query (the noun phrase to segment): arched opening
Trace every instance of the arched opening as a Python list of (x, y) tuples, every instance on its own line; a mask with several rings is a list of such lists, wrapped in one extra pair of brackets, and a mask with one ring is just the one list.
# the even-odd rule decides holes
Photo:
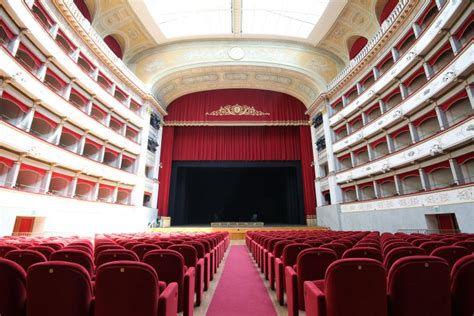
[(115, 90), (114, 97), (123, 104), (126, 104), (127, 102), (128, 97), (127, 96), (121, 89), (117, 88)]
[(130, 111), (131, 109), (134, 113), (139, 114), (141, 110), (141, 105), (136, 102), (136, 101), (132, 99), (130, 103)]
[(74, 3), (86, 20), (87, 19), (91, 24), (92, 22), (92, 16), (91, 12), (85, 2), (85, 0), (74, 0)]
[(72, 43), (67, 37), (61, 30), (59, 30), (56, 36), (56, 41), (63, 50), (69, 55), (73, 53), (76, 49), (75, 45), (72, 44)]
[(92, 200), (93, 196), (92, 197), (93, 193), (95, 184), (92, 182), (86, 180), (80, 179), (79, 178), (76, 186), (75, 197), (76, 197), (83, 200)]
[(129, 139), (135, 142), (139, 141), (138, 140), (138, 131), (134, 129), (127, 125), (126, 132), (125, 136)]
[(408, 126), (405, 127), (391, 134), (392, 139), (393, 139), (394, 148), (396, 151), (407, 147), (411, 145), (412, 143), (411, 135), (409, 131)]
[(98, 85), (99, 84), (104, 90), (109, 91), (111, 90), (112, 84), (100, 71), (97, 78)]
[(379, 104), (377, 103), (365, 112), (367, 123), (371, 122), (375, 120), (382, 115)]
[(361, 200), (367, 200), (374, 199), (376, 198), (373, 183), (367, 183), (359, 185), (359, 187), (361, 196)]
[(90, 76), (92, 76), (95, 68), (91, 62), (89, 62), (87, 58), (86, 58), (81, 54), (80, 53), (78, 59), (77, 63), (83, 70), (86, 73)]
[(348, 103), (352, 101), (357, 98), (358, 94), (357, 92), (357, 88), (355, 86), (349, 91), (345, 94), (345, 95), (347, 102)]
[(121, 167), (120, 169), (128, 172), (132, 172), (134, 171), (134, 167), (135, 161), (133, 158), (125, 156), (123, 156), (122, 160)]
[(84, 146), (83, 155), (83, 156), (90, 159), (94, 160), (99, 161), (100, 150), (102, 146), (88, 139), (87, 138)]
[(383, 138), (382, 139), (378, 141), (373, 143), (372, 146), (373, 150), (372, 150), (374, 158), (375, 159), (382, 157), (389, 154), (389, 152), (386, 140), (387, 139)]
[(124, 125), (124, 123), (120, 121), (116, 118), (112, 116), (109, 125), (109, 127), (113, 130), (118, 133), (121, 133), (123, 129)]
[(130, 203), (130, 191), (128, 190), (120, 189), (119, 187), (117, 197), (117, 201), (116, 203), (125, 205), (129, 205)]
[(71, 93), (69, 98), (69, 102), (79, 109), (84, 112), (86, 112), (86, 107), (88, 102), (87, 99), (78, 92), (72, 88)]
[(463, 47), (471, 41), (474, 36), (474, 19), (470, 18), (468, 18), (459, 28), (456, 32), (454, 36), (461, 44)]
[(66, 196), (68, 195), (71, 181), (72, 181), (72, 177), (71, 177), (57, 173), (53, 173), (50, 184), (49, 191), (52, 195)]
[(427, 7), (419, 18), (417, 22), (423, 32), (427, 27), (428, 27), (438, 14), (438, 10), (436, 4), (434, 0), (431, 0), (429, 6)]
[(431, 189), (436, 189), (448, 187), (454, 184), (454, 180), (449, 161), (444, 161), (446, 162), (439, 163), (435, 165), (429, 166), (424, 168), (428, 176)]
[(413, 122), (413, 123), (417, 128), (417, 133), (420, 141), (431, 136), (435, 134), (440, 131), (440, 128), (436, 113), (434, 110), (430, 112), (429, 112)]
[(356, 165), (360, 165), (366, 163), (370, 161), (368, 153), (367, 147), (363, 147), (355, 151), (354, 152), (355, 157)]
[(330, 106), (334, 109), (334, 113), (336, 113), (341, 110), (344, 106), (343, 105), (342, 99), (340, 99), (336, 101)]
[(103, 110), (96, 105), (93, 105), (91, 109), (91, 111), (90, 116), (96, 120), (101, 123), (104, 123), (106, 118), (107, 114), (105, 110)]
[(5, 92), (4, 92), (0, 100), (0, 115), (2, 119), (13, 125), (17, 126), (23, 121), (25, 114), (28, 110), (28, 107), (12, 96)]
[(108, 35), (103, 39), (104, 41), (114, 54), (120, 59), (124, 58), (123, 57), (123, 49), (119, 42), (117, 40), (113, 35)]
[(8, 47), (8, 46), (13, 39), (14, 38), (14, 34), (13, 33), (3, 20), (1, 21), (0, 22), (0, 42), (4, 47)]
[(460, 93), (441, 105), (441, 107), (445, 113), (449, 126), (452, 126), (470, 116), (474, 114), (474, 111), (472, 107), (469, 99), (465, 91)]
[(416, 72), (409, 78), (405, 81), (405, 84), (407, 88), (409, 95), (413, 94), (415, 92), (419, 89), (424, 85), (426, 84), (427, 80), (426, 76), (423, 69), (420, 69)]
[(351, 159), (350, 154), (347, 154), (340, 157), (338, 157), (339, 165), (339, 170), (342, 171), (346, 170), (353, 167)]
[(366, 91), (375, 81), (375, 79), (372, 70), (365, 78), (360, 81), (360, 84), (362, 88), (362, 91)]
[(397, 195), (395, 183), (393, 179), (382, 179), (384, 180), (379, 180), (377, 181), (379, 185), (380, 197), (388, 197)]
[(107, 203), (113, 202), (113, 197), (114, 187), (102, 184), (100, 184), (99, 189), (98, 196), (98, 200), (102, 202), (109, 202)]
[(44, 82), (44, 83), (54, 91), (59, 94), (62, 94), (63, 90), (65, 86), (65, 82), (50, 70), (48, 69), (45, 75)]
[(399, 88), (396, 88), (395, 90), (391, 92), (388, 96), (386, 96), (383, 100), (385, 107), (385, 111), (387, 111), (395, 107), (403, 101), (401, 93)]
[(41, 62), (27, 47), (22, 44), (21, 43), (15, 56), (15, 57), (21, 65), (34, 74), (39, 67), (41, 63)]
[(441, 70), (453, 60), (455, 56), (451, 48), (451, 46), (448, 42), (445, 46), (438, 50), (438, 52), (429, 60), (429, 64), (431, 65), (434, 72), (434, 73), (438, 73)]
[(104, 157), (103, 163), (112, 167), (116, 167), (118, 163), (117, 164), (118, 156), (119, 154), (116, 152), (110, 149), (106, 148), (105, 152)]
[(376, 67), (378, 69), (379, 73), (379, 75), (382, 75), (390, 69), (394, 63), (392, 56), (392, 54), (391, 52), (387, 54)]
[(361, 128), (362, 128), (363, 124), (362, 117), (363, 116), (359, 115), (349, 123), (350, 127), (350, 133), (353, 133)]
[(390, 15), (399, 2), (399, 0), (378, 0), (376, 4), (375, 9), (376, 16), (380, 24), (382, 24)]
[(349, 58), (350, 60), (354, 59), (367, 44), (368, 43), (368, 39), (362, 36), (354, 36), (350, 38), (349, 37), (347, 44), (349, 54)]
[(21, 164), (16, 183), (16, 187), (22, 190), (32, 192), (36, 192), (34, 193), (40, 192), (42, 183), (43, 177), (45, 173), (45, 170), (35, 167), (24, 164)]
[(456, 158), (456, 163), (460, 166), (463, 177), (464, 182), (466, 183), (470, 183), (474, 182), (474, 153), (469, 153), (462, 156)]
[(347, 130), (346, 125), (342, 125), (342, 126), (338, 128), (334, 131), (335, 135), (335, 140), (337, 141), (347, 136), (348, 134)]
[(14, 161), (5, 157), (0, 157), (0, 186), (9, 186), (11, 185), (9, 177), (10, 177), (10, 171), (13, 166), (14, 162)]
[(35, 135), (47, 141), (49, 141), (52, 136), (55, 129), (57, 125), (58, 124), (51, 119), (37, 112), (36, 111), (31, 125), (30, 132)]
[(55, 23), (51, 17), (49, 15), (44, 9), (38, 1), (36, 1), (33, 5), (32, 10), (33, 14), (37, 17), (37, 19), (43, 26), (43, 27), (49, 31), (53, 26)]
[(59, 145), (64, 148), (73, 152), (76, 152), (81, 136), (78, 134), (68, 129), (64, 128), (63, 127), (62, 132), (60, 138)]
[(400, 175), (400, 179), (402, 186), (403, 194), (408, 194), (415, 193), (423, 191), (423, 187), (421, 181), (418, 170), (414, 170), (413, 172), (408, 173), (404, 175)]
[(399, 56), (402, 56), (405, 52), (409, 50), (415, 41), (416, 39), (415, 35), (413, 31), (414, 30), (410, 30), (400, 41), (396, 46), (397, 51), (398, 49)]
[(343, 191), (343, 197), (344, 203), (347, 203), (357, 201), (357, 196), (356, 192), (355, 187), (347, 187), (342, 189)]

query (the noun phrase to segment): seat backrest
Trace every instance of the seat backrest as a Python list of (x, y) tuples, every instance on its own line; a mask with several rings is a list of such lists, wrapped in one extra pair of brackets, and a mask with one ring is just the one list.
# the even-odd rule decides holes
[(71, 248), (64, 248), (55, 252), (50, 255), (50, 260), (55, 261), (62, 261), (74, 263), (78, 264), (87, 270), (91, 278), (94, 274), (94, 264), (92, 258), (90, 254), (80, 250)]
[(431, 255), (434, 256), (440, 257), (447, 261), (450, 267), (453, 267), (456, 262), (456, 261), (465, 256), (467, 256), (471, 254), (468, 249), (458, 246), (443, 246), (437, 248), (431, 252)]
[(403, 257), (411, 256), (426, 255), (426, 252), (422, 249), (418, 247), (406, 246), (408, 247), (401, 247), (393, 249), (387, 253), (384, 259), (384, 266), (387, 272), (387, 274), (394, 262)]
[(393, 249), (403, 247), (412, 246), (411, 244), (405, 241), (397, 241), (399, 242), (395, 242), (385, 245), (382, 250), (382, 253), (385, 255)]
[(463, 247), (467, 249), (472, 253), (474, 253), (474, 241), (470, 241), (464, 240), (466, 241), (459, 241), (454, 244), (454, 246), (459, 246)]
[(102, 251), (108, 250), (111, 249), (125, 249), (124, 247), (117, 244), (103, 244), (99, 245), (96, 245), (95, 249), (94, 250), (94, 257), (98, 257)]
[(32, 246), (27, 248), (27, 249), (31, 250), (35, 250), (41, 253), (47, 258), (49, 258), (51, 254), (56, 250), (48, 246)]
[(267, 250), (272, 253), (273, 253), (274, 247), (276, 243), (284, 239), (278, 238), (272, 238), (268, 243), (267, 248), (268, 246)]
[(411, 242), (412, 245), (418, 247), (422, 244), (422, 243), (427, 242), (432, 240), (425, 238), (419, 238), (417, 239), (416, 239), (412, 241)]
[(324, 279), (325, 274), (328, 266), (333, 262), (337, 260), (337, 253), (333, 250), (325, 248), (308, 248), (299, 253), (296, 264), (297, 268), (298, 279), (307, 280), (319, 280)]
[(95, 287), (95, 316), (128, 316), (132, 315), (149, 316), (156, 316), (158, 309), (158, 299), (159, 295), (158, 278), (155, 270), (145, 263), (128, 261), (116, 261), (104, 264), (97, 269)]
[(118, 261), (139, 261), (138, 257), (133, 251), (125, 249), (107, 249), (109, 250), (104, 250), (100, 252), (98, 256), (95, 259), (95, 263), (97, 267), (101, 265), (109, 262)]
[(296, 264), (297, 258), (300, 252), (311, 247), (309, 244), (303, 243), (291, 243), (293, 244), (286, 245), (283, 249), (282, 257), (282, 261), (284, 266), (292, 266)]
[(174, 250), (166, 249), (159, 249), (157, 250), (153, 250), (145, 254), (143, 261), (153, 267), (158, 274), (161, 282), (162, 281), (168, 284), (172, 282), (176, 282), (181, 289), (184, 279), (184, 272), (185, 262), (183, 256), (178, 252)]
[(199, 259), (204, 258), (205, 254), (205, 249), (203, 244), (197, 241), (187, 241), (186, 244), (193, 246), (196, 250), (197, 251), (197, 255)]
[(183, 244), (177, 244), (179, 245), (174, 245), (167, 248), (170, 250), (174, 250), (178, 252), (183, 256), (185, 263), (186, 267), (196, 267), (197, 265), (197, 252), (195, 248), (191, 245)]
[(144, 254), (148, 252), (149, 251), (157, 249), (161, 249), (158, 245), (146, 243), (141, 243), (133, 246), (131, 249), (138, 257), (140, 261), (143, 259)]
[(458, 260), (453, 267), (451, 273), (451, 290), (453, 302), (453, 315), (466, 316), (474, 315), (474, 255), (469, 255)]
[(61, 243), (55, 242), (45, 242), (47, 243), (42, 243), (41, 246), (44, 246), (49, 247), (55, 250), (59, 250), (65, 246)]
[(159, 246), (162, 249), (166, 249), (170, 246), (175, 245), (172, 242), (168, 241), (156, 241), (155, 244)]
[(18, 315), (22, 315), (25, 309), (26, 295), (26, 274), (23, 268), (15, 262), (6, 259), (0, 258), (0, 315), (11, 316)]
[(126, 241), (128, 242), (124, 242), (123, 245), (124, 248), (127, 249), (131, 250), (133, 246), (140, 244), (142, 244), (141, 242), (135, 241)]
[(429, 241), (421, 244), (419, 247), (423, 249), (428, 254), (429, 254), (435, 249), (439, 247), (446, 246), (447, 244), (442, 242), (436, 241)]
[(33, 264), (47, 261), (47, 258), (41, 253), (37, 251), (33, 250), (21, 249), (23, 250), (15, 250), (11, 251), (6, 254), (5, 259), (11, 260), (17, 263), (27, 272), (28, 268)]
[(334, 250), (339, 258), (341, 258), (343, 254), (347, 249), (347, 247), (343, 244), (342, 244), (335, 242), (330, 242), (332, 243), (325, 244), (320, 247)]
[(79, 250), (88, 253), (92, 258), (93, 256), (94, 251), (90, 248), (86, 246), (82, 245), (69, 245), (61, 249), (62, 250), (66, 249), (69, 250), (73, 249), (75, 250)]
[(78, 264), (60, 261), (50, 261), (32, 265), (28, 270), (27, 279), (27, 316), (41, 316), (45, 315), (52, 316), (89, 316), (91, 304), (93, 294), (90, 276), (88, 272), (83, 267)]
[(284, 247), (292, 243), (293, 243), (293, 241), (287, 240), (282, 240), (277, 242), (276, 242), (273, 249), (273, 255), (277, 258), (281, 257)]
[(18, 250), (19, 248), (15, 246), (11, 245), (0, 245), (0, 258), (4, 258), (6, 254), (10, 251), (14, 250)]
[(358, 316), (374, 315), (381, 316), (387, 315), (386, 276), (385, 270), (380, 262), (372, 259), (366, 259), (353, 258), (349, 259), (341, 259), (334, 262), (327, 269), (324, 281), (324, 290), (326, 301), (326, 316), (341, 316), (345, 315)]
[(431, 256), (411, 256), (399, 259), (393, 264), (388, 274), (388, 293), (390, 300), (390, 308), (394, 315), (438, 316), (451, 316), (450, 271), (449, 265), (443, 259)]
[(383, 262), (383, 258), (381, 253), (378, 249), (370, 247), (359, 247), (355, 248), (352, 248), (345, 251), (342, 257), (343, 259), (350, 258), (370, 258), (376, 260), (380, 262)]

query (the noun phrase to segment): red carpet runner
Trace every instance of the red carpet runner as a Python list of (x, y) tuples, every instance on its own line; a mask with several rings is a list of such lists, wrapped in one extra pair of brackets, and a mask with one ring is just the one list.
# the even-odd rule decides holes
[(277, 315), (264, 284), (245, 246), (234, 245), (230, 250), (223, 272), (207, 312), (206, 316), (240, 316), (244, 315), (261, 316), (270, 316)]

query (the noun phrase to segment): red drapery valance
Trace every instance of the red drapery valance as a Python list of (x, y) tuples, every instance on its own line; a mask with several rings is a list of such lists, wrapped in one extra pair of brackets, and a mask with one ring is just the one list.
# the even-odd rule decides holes
[(304, 105), (298, 100), (291, 96), (281, 93), (270, 91), (247, 89), (227, 89), (225, 90), (219, 90), (199, 92), (186, 95), (177, 99), (167, 108), (168, 114), (165, 118), (165, 124), (172, 125), (184, 125), (191, 122), (195, 123), (238, 122), (279, 122), (288, 125), (300, 125), (307, 124), (308, 118), (305, 113), (306, 109)]

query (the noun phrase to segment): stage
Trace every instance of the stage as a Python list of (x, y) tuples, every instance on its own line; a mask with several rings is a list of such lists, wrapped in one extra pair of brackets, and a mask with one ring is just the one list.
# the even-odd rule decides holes
[(327, 230), (327, 227), (310, 226), (300, 225), (270, 225), (258, 227), (241, 226), (223, 227), (199, 226), (175, 226), (164, 228), (154, 228), (150, 230), (153, 232), (167, 233), (186, 232), (212, 232), (225, 231), (229, 232), (231, 240), (236, 240), (245, 239), (246, 232), (251, 231), (298, 231), (321, 230)]

